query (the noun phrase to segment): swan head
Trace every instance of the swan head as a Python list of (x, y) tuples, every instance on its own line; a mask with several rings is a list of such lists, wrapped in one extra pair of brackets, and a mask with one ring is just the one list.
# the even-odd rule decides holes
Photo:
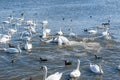
[(44, 66), (40, 67), (40, 69), (45, 69), (47, 72), (47, 66)]
[(80, 60), (78, 58), (78, 63), (80, 63)]

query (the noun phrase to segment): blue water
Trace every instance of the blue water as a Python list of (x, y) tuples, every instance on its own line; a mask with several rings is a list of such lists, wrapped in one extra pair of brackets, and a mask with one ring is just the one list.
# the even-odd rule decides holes
[[(48, 68), (48, 75), (49, 75), (57, 71), (64, 72), (63, 76), (61, 80), (68, 80), (68, 76), (71, 71), (75, 68), (77, 63), (76, 60), (79, 59), (81, 60), (80, 70), (81, 72), (81, 76), (79, 80), (119, 80), (120, 76), (120, 75), (119, 71), (115, 68), (119, 65), (120, 61), (120, 53), (119, 55), (120, 49), (120, 42), (119, 44), (120, 39), (119, 35), (120, 35), (120, 4), (120, 0), (0, 0), (0, 24), (1, 22), (6, 20), (9, 15), (13, 15), (14, 18), (18, 18), (21, 17), (21, 13), (24, 13), (25, 21), (32, 19), (38, 21), (38, 35), (34, 38), (32, 40), (33, 48), (30, 52), (24, 51), (20, 54), (15, 54), (11, 55), (4, 52), (0, 52), (0, 80), (29, 80), (30, 76), (34, 80), (42, 80), (42, 79), (44, 75), (44, 71), (39, 68), (45, 64)], [(47, 18), (48, 19), (48, 23), (47, 28), (51, 28), (51, 34), (54, 34), (59, 30), (60, 26), (62, 30), (67, 36), (68, 28), (72, 28), (73, 32), (74, 32), (80, 36), (80, 41), (82, 37), (87, 37), (86, 33), (83, 30), (87, 28), (89, 29), (93, 29), (97, 26), (101, 26), (102, 23), (107, 21), (110, 20), (110, 33), (112, 37), (112, 41), (99, 39), (97, 40), (99, 41), (95, 40), (101, 44), (102, 48), (99, 52), (95, 51), (86, 50), (80, 47), (81, 46), (73, 47), (67, 47), (69, 48), (64, 47), (60, 48), (59, 46), (50, 44), (45, 44), (41, 42), (40, 41), (38, 36), (41, 32), (41, 26), (40, 22)], [(96, 75), (89, 70), (89, 64), (88, 60), (95, 63), (101, 64), (104, 71), (104, 75)], [(64, 66), (64, 60), (65, 60), (68, 59), (72, 61), (74, 65), (68, 66)], [(39, 62), (38, 60), (40, 56), (42, 56), (48, 58), (48, 62)], [(94, 60), (94, 54), (96, 54), (103, 57), (103, 59), (101, 60)], [(15, 63), (11, 64), (10, 62), (13, 58), (17, 59)], [(17, 36), (18, 34), (14, 36), (14, 40), (12, 40), (12, 42), (16, 42)], [(22, 31), (24, 26), (24, 24), (20, 29), (22, 29), (18, 31)], [(6, 29), (7, 28), (11, 27), (8, 25), (6, 25)], [(61, 19), (65, 19), (64, 21)], [(89, 17), (92, 16), (92, 18)], [(71, 21), (72, 18), (72, 23)]]

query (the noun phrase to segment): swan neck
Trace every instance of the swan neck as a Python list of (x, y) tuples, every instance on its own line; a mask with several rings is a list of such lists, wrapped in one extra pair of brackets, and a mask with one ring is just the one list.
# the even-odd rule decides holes
[(17, 47), (19, 51), (20, 54), (22, 52), (18, 44), (18, 47)]
[(80, 67), (80, 61), (78, 61), (77, 68), (78, 71)]
[(47, 67), (45, 67), (45, 75), (43, 80), (45, 80), (47, 77)]
[(103, 73), (102, 70), (101, 64), (99, 68), (100, 68), (100, 73)]

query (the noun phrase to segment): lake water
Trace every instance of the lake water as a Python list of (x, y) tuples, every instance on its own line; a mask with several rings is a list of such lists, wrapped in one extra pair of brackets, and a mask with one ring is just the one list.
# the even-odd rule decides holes
[[(32, 43), (33, 47), (31, 51), (27, 51), (23, 50), (21, 54), (9, 54), (3, 51), (0, 52), (0, 80), (28, 80), (32, 77), (32, 80), (42, 80), (44, 75), (44, 71), (39, 68), (45, 64), (48, 68), (48, 75), (52, 74), (58, 71), (59, 72), (63, 72), (63, 75), (61, 80), (69, 80), (69, 74), (72, 70), (76, 68), (77, 64), (77, 59), (80, 59), (81, 63), (80, 64), (81, 77), (77, 80), (119, 80), (120, 78), (120, 73), (117, 69), (117, 67), (120, 63), (120, 36), (119, 38), (120, 32), (120, 4), (119, 6), (120, 2), (119, 0), (1, 0), (0, 3), (0, 24), (2, 27), (2, 22), (6, 20), (8, 16), (13, 15), (14, 18), (19, 18), (21, 17), (21, 13), (24, 13), (25, 20), (23, 21), (25, 22), (31, 19), (32, 19), (38, 22), (37, 32), (38, 33), (33, 35), (31, 43)], [(61, 28), (65, 35), (68, 35), (68, 29), (72, 27), (72, 31), (78, 35), (77, 39), (73, 38), (70, 40), (75, 40), (80, 41), (84, 38), (93, 38), (97, 37), (96, 39), (91, 42), (95, 42), (99, 43), (101, 47), (100, 48), (86, 49), (82, 46), (68, 46), (70, 47), (63, 46), (61, 47), (57, 45), (53, 44), (46, 44), (40, 41), (41, 28), (42, 26), (40, 22), (41, 22), (47, 18), (48, 19), (48, 23), (47, 28), (51, 28), (51, 34), (54, 34)], [(101, 31), (96, 35), (90, 35), (85, 32), (84, 33), (84, 29), (93, 29), (97, 26), (102, 26), (100, 25), (104, 22), (108, 22), (106, 21), (110, 20), (110, 33), (113, 39), (109, 40), (103, 38), (99, 38)], [(97, 64), (101, 64), (103, 69), (104, 73), (103, 75), (97, 75), (91, 72), (89, 68), (89, 62), (95, 63)], [(25, 26), (26, 25), (17, 26), (18, 32), (12, 36), (12, 38), (11, 42), (13, 43), (17, 43), (18, 41), (18, 37), (19, 33), (23, 31)], [(64, 64), (64, 60), (70, 60), (72, 61), (72, 65), (66, 66)], [(93, 59), (95, 54), (102, 57), (102, 59), (97, 60)], [(40, 62), (39, 59), (41, 57), (46, 58), (49, 60), (45, 62)], [(7, 30), (12, 25), (5, 25), (5, 29)], [(17, 60), (13, 63), (9, 63), (14, 59)], [(1, 44), (0, 46), (3, 47), (4, 44)], [(2, 29), (1, 32), (2, 34)]]

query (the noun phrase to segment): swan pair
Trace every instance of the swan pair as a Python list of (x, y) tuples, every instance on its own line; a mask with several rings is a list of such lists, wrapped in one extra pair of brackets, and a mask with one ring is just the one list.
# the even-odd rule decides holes
[(50, 74), (47, 78), (47, 66), (43, 66), (43, 67), (45, 70), (45, 75), (43, 80), (60, 80), (62, 76), (63, 73), (57, 72), (51, 75)]

